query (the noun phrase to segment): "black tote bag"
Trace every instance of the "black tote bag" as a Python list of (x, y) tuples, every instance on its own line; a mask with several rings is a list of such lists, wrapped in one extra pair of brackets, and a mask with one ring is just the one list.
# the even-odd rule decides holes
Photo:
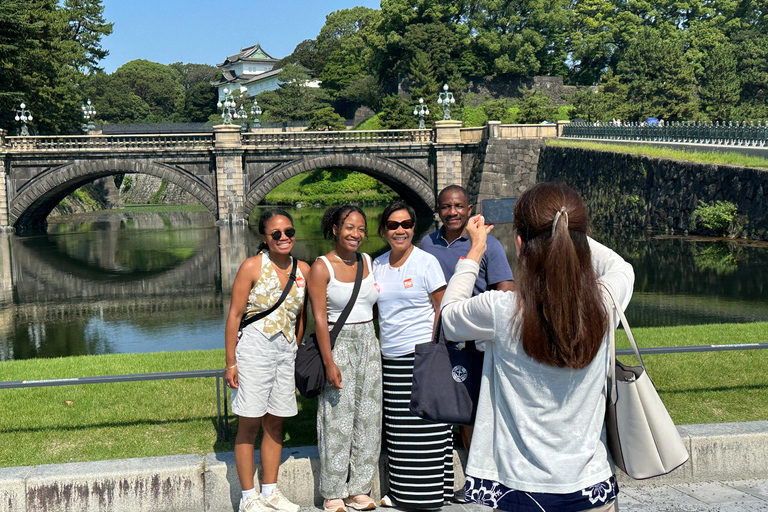
[(466, 425), (474, 425), (481, 382), (484, 353), (476, 350), (474, 341), (466, 341), (465, 348), (459, 349), (455, 343), (446, 343), (442, 335), (442, 319), (439, 318), (433, 341), (416, 345), (411, 396), (409, 409), (415, 415), (427, 420), (444, 423)]

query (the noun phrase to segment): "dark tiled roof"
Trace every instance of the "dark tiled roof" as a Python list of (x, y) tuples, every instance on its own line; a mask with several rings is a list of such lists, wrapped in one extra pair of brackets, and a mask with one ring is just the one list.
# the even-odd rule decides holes
[[(274, 69), (270, 71), (256, 75), (249, 79), (244, 83), (247, 84), (254, 83), (263, 79), (276, 75), (282, 71), (282, 67), (277, 69)], [(243, 75), (242, 78), (246, 78), (247, 75)]]
[(241, 60), (247, 60), (253, 62), (276, 62), (278, 60), (268, 54), (261, 48), (260, 44), (257, 44), (243, 49), (237, 54), (227, 57), (223, 63), (217, 65), (218, 67), (222, 67), (228, 64), (233, 64)]

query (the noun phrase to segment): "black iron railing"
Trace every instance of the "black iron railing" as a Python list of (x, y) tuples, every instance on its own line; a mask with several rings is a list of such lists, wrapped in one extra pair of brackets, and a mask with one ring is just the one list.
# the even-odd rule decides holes
[(768, 147), (768, 122), (757, 121), (753, 122), (704, 123), (700, 122), (672, 122), (655, 125), (650, 125), (646, 123), (571, 123), (563, 127), (562, 137), (573, 138), (610, 140), (683, 143), (754, 147)]

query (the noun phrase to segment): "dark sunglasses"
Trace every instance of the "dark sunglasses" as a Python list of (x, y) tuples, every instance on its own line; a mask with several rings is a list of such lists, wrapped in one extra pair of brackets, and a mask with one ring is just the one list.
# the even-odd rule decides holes
[(413, 228), (414, 223), (410, 218), (401, 222), (393, 221), (387, 221), (386, 226), (387, 230), (394, 231), (401, 227), (406, 230)]
[(282, 237), (284, 233), (286, 237), (291, 238), (295, 237), (296, 230), (293, 228), (287, 228), (285, 231), (275, 230), (270, 233), (271, 238), (276, 241), (279, 241)]

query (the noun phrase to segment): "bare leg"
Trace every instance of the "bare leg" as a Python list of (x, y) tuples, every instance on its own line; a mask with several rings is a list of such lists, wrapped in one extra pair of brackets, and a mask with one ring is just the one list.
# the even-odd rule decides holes
[(263, 476), (263, 483), (268, 484), (276, 483), (281, 459), (283, 437), (282, 433), (284, 418), (265, 414), (263, 421), (264, 434), (262, 438), (261, 449), (261, 457)]
[(464, 447), (469, 452), (474, 427), (469, 425), (459, 425), (460, 433)]
[(235, 459), (235, 463), (242, 490), (246, 490), (255, 488), (254, 481), (255, 468), (254, 461), (254, 445), (261, 423), (262, 418), (255, 418), (239, 417), (238, 431), (236, 436), (234, 449)]

